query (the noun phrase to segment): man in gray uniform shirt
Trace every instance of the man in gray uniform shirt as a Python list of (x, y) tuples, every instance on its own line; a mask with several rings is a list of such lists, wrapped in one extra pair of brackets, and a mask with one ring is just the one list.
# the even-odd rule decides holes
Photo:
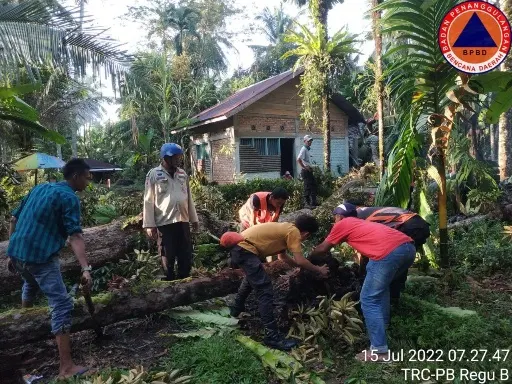
[(303, 141), (304, 139), (304, 145), (301, 149), (298, 156), (297, 161), (301, 168), (301, 176), (303, 180), (304, 184), (304, 197), (305, 207), (314, 207), (318, 206), (316, 198), (317, 190), (316, 180), (315, 180), (312, 169), (310, 155), (310, 150), (313, 139), (310, 135), (305, 135)]

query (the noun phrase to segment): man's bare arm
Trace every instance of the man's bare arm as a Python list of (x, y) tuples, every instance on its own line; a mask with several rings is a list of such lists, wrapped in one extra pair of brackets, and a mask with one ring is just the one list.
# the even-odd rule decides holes
[(286, 263), (291, 267), (298, 267), (298, 264), (296, 263), (294, 259), (290, 258), (286, 253), (281, 253), (279, 254), (278, 255), (278, 259)]
[(9, 239), (14, 232), (16, 227), (17, 221), (16, 217), (12, 216), (10, 220), (9, 233)]
[(310, 255), (311, 256), (322, 256), (329, 252), (333, 246), (333, 245), (325, 241), (324, 241), (316, 247)]
[(300, 267), (310, 271), (318, 273), (324, 277), (328, 277), (329, 270), (327, 266), (325, 265), (321, 266), (317, 266), (313, 264), (303, 256), (301, 252), (299, 252), (293, 253), (294, 257), (294, 262)]
[(78, 260), (82, 268), (88, 267), (88, 262), (85, 251), (85, 243), (83, 237), (81, 233), (75, 233), (69, 237), (69, 241), (72, 249)]

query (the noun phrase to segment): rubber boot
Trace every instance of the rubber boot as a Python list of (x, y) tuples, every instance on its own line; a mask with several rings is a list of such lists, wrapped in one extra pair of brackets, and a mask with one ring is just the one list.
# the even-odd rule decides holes
[(268, 347), (284, 351), (289, 351), (298, 345), (300, 341), (293, 339), (288, 339), (278, 331), (276, 322), (274, 322), (270, 325), (265, 327), (265, 333), (264, 342)]

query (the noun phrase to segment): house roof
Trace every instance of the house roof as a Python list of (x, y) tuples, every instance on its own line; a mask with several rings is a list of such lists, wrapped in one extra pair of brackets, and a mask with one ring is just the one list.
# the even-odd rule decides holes
[[(211, 123), (224, 120), (234, 115), (294, 78), (301, 75), (304, 70), (301, 69), (297, 70), (290, 70), (242, 89), (232, 95), (219, 103), (203, 111), (192, 118), (195, 123), (187, 128), (192, 128)], [(336, 94), (330, 99), (334, 104), (348, 115), (349, 119), (349, 124), (355, 124), (366, 121), (361, 113), (340, 94)]]
[(120, 171), (123, 169), (115, 165), (104, 162), (99, 161), (94, 159), (90, 159), (86, 158), (87, 159), (84, 159), (85, 163), (90, 166), (90, 172), (97, 172), (116, 171)]

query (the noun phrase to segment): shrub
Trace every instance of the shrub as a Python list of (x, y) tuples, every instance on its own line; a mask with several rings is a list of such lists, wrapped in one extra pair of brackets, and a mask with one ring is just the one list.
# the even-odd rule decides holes
[(504, 237), (503, 230), (503, 223), (496, 221), (488, 221), (486, 220), (474, 223), (466, 228), (458, 228), (450, 233), (451, 237), (451, 259), (454, 265), (466, 272), (472, 272), (478, 274), (490, 274), (498, 271), (502, 272), (512, 270), (512, 244), (509, 239)]

